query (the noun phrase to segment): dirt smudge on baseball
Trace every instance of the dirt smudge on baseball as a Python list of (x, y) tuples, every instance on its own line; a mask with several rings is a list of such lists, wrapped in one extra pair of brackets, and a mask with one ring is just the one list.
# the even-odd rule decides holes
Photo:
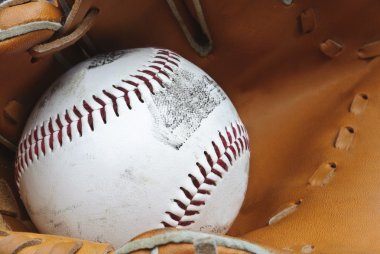
[(158, 92), (151, 97), (153, 102), (148, 106), (154, 119), (154, 133), (159, 140), (179, 150), (186, 141), (200, 126), (202, 121), (209, 116), (212, 111), (226, 99), (226, 95), (220, 88), (213, 79), (204, 74), (200, 75), (183, 69), (178, 69), (172, 76), (172, 81), (165, 84), (167, 89)]

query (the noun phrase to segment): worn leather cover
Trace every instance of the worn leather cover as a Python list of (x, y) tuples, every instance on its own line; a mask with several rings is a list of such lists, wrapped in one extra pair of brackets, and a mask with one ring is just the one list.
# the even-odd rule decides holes
[[(164, 47), (175, 51), (202, 68), (218, 82), (231, 98), (250, 134), (252, 155), (250, 181), (245, 202), (237, 219), (228, 234), (239, 238), (295, 253), (380, 253), (379, 230), (380, 222), (379, 199), (380, 174), (378, 169), (380, 154), (380, 141), (378, 128), (380, 124), (379, 85), (379, 33), (375, 28), (380, 26), (379, 12), (380, 2), (375, 0), (295, 1), (289, 5), (277, 0), (201, 1), (205, 17), (213, 42), (213, 49), (207, 57), (200, 57), (189, 44), (167, 3), (162, 1), (92, 1), (100, 11), (96, 22), (87, 35), (98, 53), (117, 49), (150, 46)], [(3, 80), (1, 106), (13, 99), (15, 94), (27, 94), (31, 91), (42, 91), (41, 86), (54, 68), (63, 71), (59, 64), (48, 57), (33, 65), (25, 52), (10, 57), (1, 56), (1, 76)], [(170, 252), (162, 249), (162, 253), (181, 253), (181, 245), (174, 244)], [(15, 129), (0, 124), (1, 134), (6, 136)], [(75, 49), (66, 51), (66, 57), (74, 62), (78, 60), (72, 53)], [(13, 64), (4, 65), (4, 59)], [(22, 75), (18, 74), (16, 70), (22, 70)], [(18, 140), (14, 134), (12, 140)]]

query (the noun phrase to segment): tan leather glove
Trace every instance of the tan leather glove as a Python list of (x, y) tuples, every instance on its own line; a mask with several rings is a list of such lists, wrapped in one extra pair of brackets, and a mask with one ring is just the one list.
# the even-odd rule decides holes
[(0, 231), (0, 253), (39, 254), (43, 253), (66, 254), (91, 254), (107, 254), (152, 253), (184, 253), (211, 254), (215, 253), (234, 254), (240, 254), (255, 253), (259, 254), (280, 253), (286, 254), (291, 252), (278, 250), (268, 247), (251, 243), (235, 238), (220, 236), (197, 232), (188, 231), (166, 230), (155, 230), (144, 234), (138, 237), (118, 250), (114, 250), (109, 244), (96, 243), (72, 238), (42, 234), (13, 232), (7, 231)]
[(47, 1), (31, 1), (5, 0), (0, 2), (0, 54), (4, 53), (9, 54), (24, 51), (29, 49), (35, 45), (46, 41), (53, 36), (54, 33), (59, 30), (62, 26), (60, 22), (62, 15), (60, 9)]
[[(250, 183), (245, 203), (237, 219), (228, 234), (249, 242), (254, 245), (269, 246), (273, 252), (287, 251), (293, 253), (380, 253), (379, 232), (380, 221), (379, 198), (380, 174), (378, 169), (380, 141), (378, 131), (380, 124), (378, 99), (380, 95), (378, 75), (380, 47), (378, 31), (374, 28), (380, 25), (378, 14), (380, 4), (377, 0), (349, 1), (287, 1), (273, 0), (251, 1), (247, 0), (227, 1), (185, 1), (138, 1), (140, 2), (116, 1), (88, 1), (85, 6), (79, 6), (76, 19), (79, 25), (88, 11), (96, 8), (100, 11), (86, 39), (59, 54), (59, 61), (73, 63), (80, 60), (76, 52), (103, 52), (121, 48), (129, 48), (145, 46), (158, 46), (172, 49), (201, 67), (207, 72), (225, 89), (237, 108), (250, 134), (252, 154)], [(6, 76), (15, 86), (0, 89), (19, 91), (21, 87), (29, 87), (29, 91), (37, 84), (48, 84), (45, 74), (52, 78), (63, 71), (62, 65), (50, 57), (42, 58), (33, 65), (29, 62), (31, 55), (41, 51), (16, 53), (11, 59), (3, 55), (0, 60), (9, 59), (25, 67), (40, 68), (38, 75), (26, 74), (23, 80)], [(175, 243), (173, 234), (164, 246), (157, 244), (159, 253), (194, 253), (193, 243), (184, 244)], [(17, 66), (6, 66), (0, 69), (1, 75), (6, 70), (15, 70)], [(8, 96), (0, 101), (4, 107), (13, 97)], [(4, 127), (0, 124), (1, 134), (7, 137)], [(218, 251), (225, 254), (232, 250), (223, 248)], [(157, 251), (154, 246), (143, 252)], [(25, 77), (35, 77), (29, 82)]]
[(16, 232), (0, 231), (0, 253), (35, 254), (39, 253), (64, 254), (102, 254), (111, 253), (112, 247), (108, 244), (97, 243), (64, 237), (29, 233), (20, 233)]

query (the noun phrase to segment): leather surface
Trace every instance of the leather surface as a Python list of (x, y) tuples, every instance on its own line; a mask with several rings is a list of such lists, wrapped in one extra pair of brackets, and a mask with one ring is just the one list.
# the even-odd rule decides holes
[(57, 254), (104, 254), (109, 253), (114, 249), (108, 244), (97, 243), (64, 237), (45, 235), (30, 233), (19, 233), (7, 231), (0, 231), (0, 253), (36, 254), (52, 253)]
[[(49, 39), (55, 32), (50, 29), (39, 29), (0, 41), (0, 63), (1, 61), (0, 75), (2, 79), (0, 98), (0, 136), (15, 145), (18, 140), (23, 127), (23, 124), (29, 112), (31, 107), (40, 94), (46, 89), (43, 79), (49, 79), (49, 73), (48, 69), (51, 68), (52, 56), (45, 57), (37, 62), (33, 61), (31, 57), (26, 51), (33, 46)], [(0, 29), (6, 30), (32, 24), (36, 22), (49, 22), (58, 23), (61, 21), (62, 13), (59, 9), (49, 2), (40, 0), (42, 1), (28, 2), (13, 6), (0, 9)], [(19, 105), (17, 112), (7, 111), (9, 104), (15, 102)], [(53, 72), (54, 78), (57, 74)]]
[[(250, 134), (252, 150), (251, 173), (248, 195), (239, 216), (228, 234), (250, 241), (297, 253), (308, 251), (315, 253), (380, 253), (379, 230), (380, 223), (379, 200), (380, 173), (378, 169), (380, 140), (378, 136), (379, 116), (379, 63), (376, 43), (380, 36), (376, 29), (380, 24), (378, 14), (380, 4), (377, 0), (349, 1), (296, 1), (288, 6), (277, 0), (253, 1), (246, 0), (228, 1), (201, 1), (205, 16), (214, 44), (213, 52), (202, 59), (191, 48), (166, 3), (161, 1), (128, 1), (114, 0), (92, 2), (100, 11), (96, 22), (88, 35), (98, 52), (127, 48), (154, 46), (168, 48), (177, 52), (205, 70), (223, 87), (237, 108)], [(7, 75), (10, 85), (2, 89), (8, 93), (19, 93), (25, 87), (31, 87), (46, 73), (47, 67), (42, 67), (32, 74), (28, 57), (21, 54), (11, 60), (27, 69), (27, 75)], [(372, 43), (372, 47), (364, 51), (370, 57), (363, 57), (359, 48)], [(14, 65), (1, 68), (0, 72), (15, 72)], [(15, 128), (1, 126), (1, 133), (11, 133)], [(173, 248), (180, 253), (182, 248), (173, 244)]]
[[(185, 243), (178, 243), (174, 244), (170, 244), (159, 246), (157, 248), (158, 253), (176, 253), (193, 254), (196, 248), (195, 244)], [(139, 235), (134, 238), (131, 242), (137, 241), (145, 239), (151, 239), (157, 236), (170, 232), (178, 231), (174, 229), (161, 229), (159, 230), (153, 230)], [(233, 248), (229, 248), (224, 246), (216, 245), (215, 252), (210, 251), (206, 252), (201, 251), (196, 254), (210, 254), (214, 253), (233, 254), (245, 254), (250, 252), (242, 250), (238, 250)], [(271, 253), (286, 254), (290, 253), (286, 251), (276, 250), (272, 248), (265, 246), (259, 246), (263, 248), (263, 251), (267, 251)], [(129, 253), (137, 253), (141, 254), (146, 253), (152, 253), (148, 250), (141, 250)], [(121, 247), (114, 253), (118, 254), (125, 253)], [(234, 240), (233, 238), (229, 237), (229, 240)]]
[[(0, 29), (5, 30), (22, 26), (38, 22), (50, 22), (59, 23), (62, 16), (60, 9), (51, 4), (47, 1), (36, 1), (13, 6), (2, 9), (0, 9)], [(54, 34), (54, 30), (45, 28), (47, 29), (41, 29), (28, 33), (24, 33), (19, 36), (12, 37), (8, 39), (0, 41), (0, 55), (4, 53), (11, 53), (22, 52), (39, 43), (46, 41)]]

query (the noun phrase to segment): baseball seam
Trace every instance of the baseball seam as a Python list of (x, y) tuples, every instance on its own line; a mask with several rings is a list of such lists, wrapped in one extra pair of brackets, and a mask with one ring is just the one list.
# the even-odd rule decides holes
[[(195, 223), (194, 216), (200, 213), (200, 209), (206, 204), (206, 199), (211, 193), (212, 187), (217, 185), (218, 181), (222, 179), (224, 174), (228, 172), (234, 161), (241, 157), (244, 152), (250, 150), (249, 140), (247, 131), (243, 125), (238, 123), (230, 125), (230, 130), (226, 127), (223, 135), (219, 130), (219, 137), (221, 142), (211, 142), (213, 148), (211, 152), (204, 151), (204, 158), (207, 163), (197, 161), (196, 166), (200, 174), (187, 174), (191, 182), (191, 188), (179, 187), (182, 193), (181, 198), (173, 199), (175, 206), (173, 207), (178, 207), (180, 212), (176, 208), (176, 212), (174, 209), (165, 212), (166, 216), (160, 223), (165, 227), (185, 227)], [(222, 145), (217, 145), (217, 143), (221, 143)]]
[[(131, 111), (132, 107), (130, 98), (133, 92), (140, 102), (144, 104), (141, 87), (145, 86), (153, 96), (155, 94), (154, 89), (155, 83), (165, 89), (165, 79), (170, 79), (170, 72), (174, 72), (174, 68), (179, 67), (180, 56), (175, 53), (168, 50), (158, 49), (150, 61), (150, 65), (143, 68), (133, 75), (130, 75), (131, 79), (121, 80), (127, 86), (119, 85), (112, 85), (112, 88), (118, 92), (113, 93), (105, 90), (102, 91), (102, 96), (108, 99), (102, 99), (101, 96), (92, 95), (92, 101), (84, 99), (81, 106), (73, 105), (72, 110), (66, 109), (64, 114), (57, 114), (56, 118), (45, 121), (41, 124), (36, 126), (21, 140), (16, 154), (15, 171), (15, 175), (17, 186), (20, 187), (20, 180), (23, 173), (28, 166), (36, 160), (38, 160), (48, 152), (49, 148), (51, 152), (58, 147), (62, 147), (64, 138), (72, 141), (74, 132), (78, 133), (81, 138), (85, 123), (93, 132), (95, 128), (93, 115), (95, 111), (99, 111), (103, 124), (107, 123), (107, 114), (106, 106), (112, 105), (113, 111), (116, 116), (119, 116), (119, 107), (116, 99), (123, 98), (127, 106)], [(133, 87), (133, 90), (128, 90), (126, 86)], [(90, 105), (96, 105), (100, 108), (96, 108)]]

